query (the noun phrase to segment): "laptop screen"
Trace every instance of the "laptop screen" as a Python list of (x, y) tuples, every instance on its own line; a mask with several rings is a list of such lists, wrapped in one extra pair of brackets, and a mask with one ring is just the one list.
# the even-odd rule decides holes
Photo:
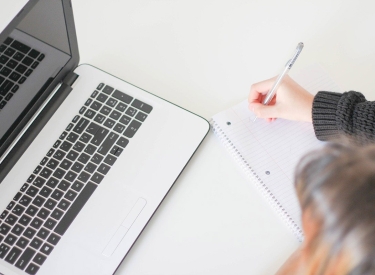
[(0, 43), (0, 148), (20, 123), (26, 115), (30, 116), (29, 112), (35, 104), (42, 96), (46, 89), (69, 61), (72, 57), (64, 9), (63, 1), (59, 0), (39, 0), (25, 16), (19, 24), (12, 30), (3, 43)]

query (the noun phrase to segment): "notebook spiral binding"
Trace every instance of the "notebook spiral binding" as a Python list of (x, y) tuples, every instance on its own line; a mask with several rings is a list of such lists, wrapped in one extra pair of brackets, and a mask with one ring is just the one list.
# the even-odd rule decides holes
[(219, 139), (234, 160), (241, 168), (247, 177), (253, 182), (254, 182), (257, 189), (263, 196), (280, 217), (285, 223), (290, 230), (294, 233), (300, 243), (304, 238), (302, 229), (299, 226), (288, 214), (279, 202), (254, 170), (250, 166), (242, 156), (235, 146), (222, 129), (218, 123), (211, 119), (210, 123), (212, 127), (213, 132)]

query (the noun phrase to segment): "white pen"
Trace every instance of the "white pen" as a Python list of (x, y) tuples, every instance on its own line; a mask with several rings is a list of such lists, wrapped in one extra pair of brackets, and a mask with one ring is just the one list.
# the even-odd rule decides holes
[[(302, 50), (304, 46), (305, 45), (301, 42), (297, 45), (296, 50), (291, 59), (289, 59), (285, 66), (285, 67), (280, 75), (279, 75), (271, 89), (267, 94), (262, 103), (265, 105), (268, 105), (274, 96), (279, 86), (295, 62)], [(256, 117), (255, 117), (254, 121), (258, 118)]]

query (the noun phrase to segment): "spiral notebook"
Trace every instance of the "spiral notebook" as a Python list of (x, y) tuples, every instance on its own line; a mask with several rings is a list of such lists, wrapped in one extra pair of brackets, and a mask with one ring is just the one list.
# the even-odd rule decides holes
[[(301, 242), (303, 238), (301, 223), (301, 212), (293, 184), (295, 168), (300, 158), (309, 151), (320, 147), (324, 143), (317, 140), (311, 123), (291, 121), (279, 119), (271, 123), (259, 118), (254, 122), (255, 115), (248, 108), (247, 99), (238, 104), (213, 116), (211, 122), (213, 131), (252, 183), (256, 185), (265, 198)], [(299, 84), (313, 94), (320, 90), (340, 92), (339, 88), (320, 65), (312, 65), (291, 77)]]

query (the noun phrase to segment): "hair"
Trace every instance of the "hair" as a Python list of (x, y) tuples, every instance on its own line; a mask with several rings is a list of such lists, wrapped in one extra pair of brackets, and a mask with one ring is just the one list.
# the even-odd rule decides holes
[(339, 262), (343, 266), (336, 275), (366, 275), (375, 274), (375, 145), (349, 145), (345, 142), (327, 144), (322, 148), (308, 154), (301, 159), (297, 167), (295, 177), (295, 185), (302, 211), (310, 210), (314, 219), (319, 223), (319, 229), (310, 246), (310, 261), (321, 259), (305, 274), (326, 274), (327, 267), (338, 262), (343, 257), (348, 260)]

